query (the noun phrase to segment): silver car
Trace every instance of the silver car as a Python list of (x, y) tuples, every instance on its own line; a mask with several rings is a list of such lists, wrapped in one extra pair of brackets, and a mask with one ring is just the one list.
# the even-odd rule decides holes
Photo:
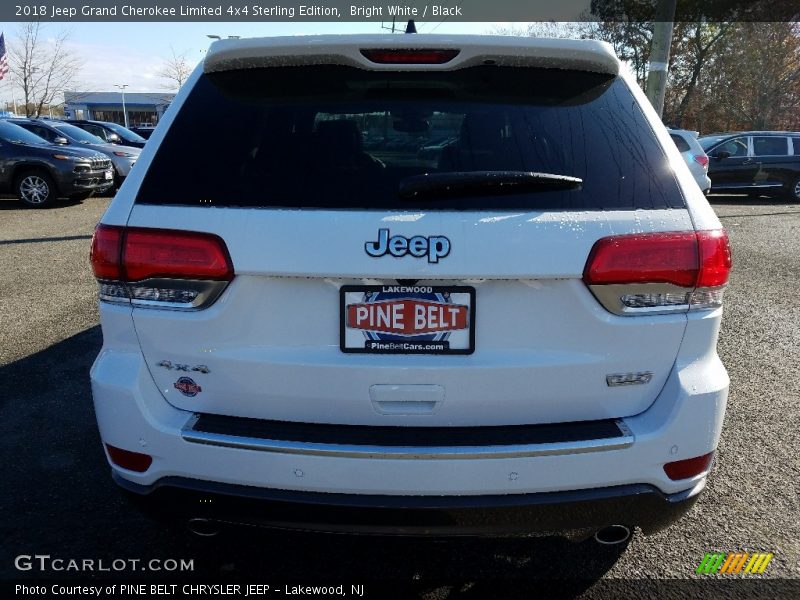
[(709, 161), (708, 157), (697, 139), (697, 132), (680, 129), (674, 129), (670, 128), (668, 132), (681, 153), (691, 172), (704, 194), (708, 194), (711, 186), (711, 181), (708, 175)]
[(55, 120), (35, 119), (11, 119), (10, 121), (20, 126), (54, 144), (65, 145), (70, 145), (93, 150), (105, 155), (110, 159), (114, 167), (114, 187), (118, 188), (128, 174), (141, 153), (140, 148), (128, 147), (107, 143), (100, 138), (74, 125)]

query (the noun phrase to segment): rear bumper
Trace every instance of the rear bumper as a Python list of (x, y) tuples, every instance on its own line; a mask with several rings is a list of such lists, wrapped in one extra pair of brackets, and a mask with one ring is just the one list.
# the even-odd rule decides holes
[(687, 491), (673, 494), (664, 494), (652, 486), (643, 484), (558, 492), (480, 496), (390, 496), (326, 493), (268, 489), (203, 481), (177, 477), (167, 477), (150, 486), (138, 485), (113, 473), (116, 483), (129, 493), (130, 499), (146, 512), (163, 519), (185, 520), (199, 518), (227, 523), (295, 530), (403, 535), (517, 535), (573, 532), (578, 537), (611, 525), (639, 526), (645, 534), (657, 532), (679, 518), (691, 508), (704, 486), (704, 481)]
[[(707, 471), (677, 482), (666, 477), (664, 463), (701, 456), (716, 449), (722, 427), (729, 379), (709, 340), (715, 341), (720, 312), (691, 316), (682, 347), (693, 351), (679, 357), (656, 401), (644, 412), (619, 419), (625, 430), (608, 445), (600, 433), (585, 436), (591, 440), (524, 439), (519, 448), (473, 451), (454, 456), (455, 441), (447, 442), (444, 453), (439, 447), (410, 455), (406, 443), (399, 454), (384, 442), (382, 452), (334, 448), (323, 438), (305, 438), (305, 444), (279, 439), (260, 430), (235, 431), (193, 427), (194, 414), (168, 404), (155, 384), (130, 327), (130, 308), (103, 306), (102, 314), (105, 344), (91, 371), (95, 411), (103, 443), (148, 455), (154, 460), (146, 472), (138, 473), (112, 465), (116, 479), (139, 497), (182, 509), (183, 518), (212, 508), (191, 500), (171, 503), (166, 492), (173, 488), (221, 495), (213, 505), (222, 520), (241, 521), (248, 507), (228, 510), (228, 497), (243, 496), (275, 503), (287, 493), (293, 500), (315, 497), (326, 501), (312, 502), (314, 510), (355, 497), (374, 504), (377, 522), (383, 520), (383, 507), (418, 504), (422, 512), (415, 512), (411, 524), (425, 524), (433, 507), (446, 515), (442, 532), (499, 533), (595, 528), (616, 523), (641, 526), (646, 532), (656, 530), (684, 512), (706, 481)], [(286, 506), (284, 501), (255, 511), (255, 520), (275, 521), (267, 524), (297, 527), (304, 519), (277, 518), (273, 508)], [(358, 523), (338, 515), (345, 529), (351, 532)], [(386, 531), (406, 531), (408, 524), (392, 525)]]

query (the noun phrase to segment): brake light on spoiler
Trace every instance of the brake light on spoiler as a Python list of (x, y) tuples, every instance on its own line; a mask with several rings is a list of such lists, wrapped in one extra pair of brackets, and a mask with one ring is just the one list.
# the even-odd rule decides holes
[(111, 226), (100, 224), (96, 229), (93, 237), (90, 259), (94, 273), (100, 285), (100, 298), (107, 301), (131, 303), (135, 305), (179, 309), (197, 309), (210, 305), (222, 292), (234, 276), (233, 266), (224, 241), (215, 234), (174, 230)]
[(403, 64), (444, 64), (449, 62), (459, 54), (461, 50), (455, 49), (361, 49), (361, 54), (370, 61), (377, 64), (390, 64), (394, 65)]
[(590, 252), (584, 271), (583, 280), (598, 300), (611, 312), (622, 315), (647, 314), (693, 310), (711, 309), (721, 306), (724, 288), (727, 283), (732, 263), (728, 236), (724, 229), (710, 231), (686, 232), (663, 232), (610, 236), (597, 241)]

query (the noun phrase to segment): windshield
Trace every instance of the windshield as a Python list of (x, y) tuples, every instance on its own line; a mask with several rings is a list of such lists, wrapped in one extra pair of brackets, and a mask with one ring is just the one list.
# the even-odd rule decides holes
[(106, 142), (98, 137), (85, 131), (85, 130), (73, 125), (64, 123), (53, 124), (51, 125), (67, 136), (81, 143), (92, 144), (103, 144)]
[(112, 123), (104, 123), (104, 125), (110, 129), (124, 140), (134, 142), (140, 142), (144, 143), (146, 140), (134, 132), (126, 128), (115, 123)]
[[(198, 205), (324, 208), (408, 209), (408, 178), (426, 176), (443, 182), (442, 174), (515, 172), (581, 179), (582, 185), (555, 184), (518, 176), (502, 191), (485, 178), (457, 178), (458, 194), (424, 194), (429, 202), (414, 202), (414, 208), (474, 210), (562, 208), (568, 210), (684, 207), (683, 198), (653, 131), (623, 80), (602, 74), (554, 69), (475, 67), (448, 72), (385, 72), (329, 66), (250, 69), (202, 75), (169, 129), (141, 185), (136, 202)], [(226, 151), (198, 153), (192, 150), (206, 146), (209, 138)], [(229, 119), (206, 119), (209, 114), (237, 115)], [(174, 178), (175, 172), (193, 172), (192, 178)]]
[(43, 145), (51, 145), (48, 141), (15, 124), (5, 121), (0, 121), (0, 139), (9, 142), (17, 142), (26, 144)]

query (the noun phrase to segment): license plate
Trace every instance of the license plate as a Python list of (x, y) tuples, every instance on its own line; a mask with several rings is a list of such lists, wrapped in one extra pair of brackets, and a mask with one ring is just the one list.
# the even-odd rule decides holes
[(340, 347), (343, 352), (382, 354), (472, 354), (475, 347), (475, 288), (464, 286), (428, 286), (380, 285), (376, 286), (343, 286), (340, 290)]
[(107, 180), (111, 180), (113, 177), (112, 173), (110, 170), (106, 170), (104, 174), (104, 178)]

